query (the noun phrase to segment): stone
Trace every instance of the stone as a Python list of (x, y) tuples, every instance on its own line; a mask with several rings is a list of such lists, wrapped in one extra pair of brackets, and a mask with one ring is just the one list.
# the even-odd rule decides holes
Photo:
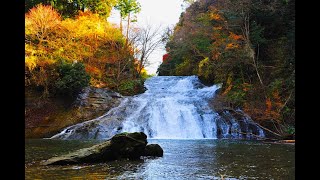
[(162, 157), (163, 155), (163, 149), (159, 146), (161, 145), (155, 144), (148, 144), (145, 149), (144, 156), (151, 156)]
[(110, 139), (102, 143), (93, 146), (88, 148), (84, 148), (68, 154), (56, 157), (51, 158), (41, 163), (43, 165), (63, 165), (70, 164), (93, 163), (98, 163), (121, 159), (127, 159), (131, 160), (138, 159), (142, 156), (155, 156), (159, 157), (163, 156), (163, 151), (161, 147), (157, 144), (151, 144), (147, 146), (147, 136), (142, 132), (136, 132), (132, 133), (121, 133), (114, 136)]

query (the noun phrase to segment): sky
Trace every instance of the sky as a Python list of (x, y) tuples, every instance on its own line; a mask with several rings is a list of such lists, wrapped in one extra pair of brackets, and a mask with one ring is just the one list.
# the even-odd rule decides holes
[[(137, 0), (141, 5), (141, 10), (139, 14), (137, 14), (137, 22), (135, 23), (137, 26), (149, 24), (153, 26), (158, 26), (161, 24), (162, 27), (173, 26), (178, 22), (180, 14), (183, 10), (181, 6), (183, 1), (184, 0)], [(165, 53), (164, 47), (162, 46), (149, 57), (150, 65), (145, 68), (149, 74), (155, 74), (158, 67), (162, 61), (162, 57)], [(120, 16), (118, 10), (113, 10), (110, 17), (108, 19), (109, 22), (119, 25), (120, 20)], [(123, 21), (123, 25), (127, 24)]]

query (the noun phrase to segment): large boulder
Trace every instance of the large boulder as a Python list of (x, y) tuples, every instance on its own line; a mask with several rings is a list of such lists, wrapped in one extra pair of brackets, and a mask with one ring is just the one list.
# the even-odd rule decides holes
[(151, 156), (162, 157), (163, 155), (163, 149), (159, 146), (161, 145), (155, 144), (148, 144), (145, 149), (144, 156)]
[[(62, 165), (69, 164), (92, 163), (97, 163), (110, 161), (120, 159), (138, 159), (142, 156), (148, 155), (149, 156), (162, 156), (163, 152), (162, 148), (158, 145), (151, 145), (146, 148), (147, 142), (147, 136), (142, 132), (136, 132), (132, 133), (121, 133), (114, 136), (111, 139), (99, 144), (93, 146), (88, 148), (84, 148), (68, 154), (57, 157), (53, 157), (41, 163), (44, 165)], [(147, 153), (145, 152), (147, 148)]]

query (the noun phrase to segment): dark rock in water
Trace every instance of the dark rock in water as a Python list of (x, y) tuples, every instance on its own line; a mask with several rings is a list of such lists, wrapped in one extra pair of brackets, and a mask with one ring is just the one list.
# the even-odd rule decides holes
[(264, 131), (247, 115), (243, 112), (239, 110), (227, 109), (219, 109), (218, 113), (219, 115), (219, 119), (218, 117), (216, 121), (217, 127), (216, 125), (217, 138), (221, 138), (250, 139), (260, 139), (265, 137)]
[(147, 144), (147, 136), (142, 132), (137, 132), (133, 133), (121, 133), (116, 135), (111, 138), (112, 150), (113, 157), (117, 159), (121, 158), (138, 159), (144, 154), (144, 151)]
[(147, 145), (145, 149), (144, 156), (153, 156), (162, 157), (163, 155), (163, 149), (157, 144), (150, 144), (148, 145)]
[(147, 136), (142, 132), (135, 132), (133, 133), (121, 133), (114, 136), (111, 139), (99, 144), (93, 146), (88, 148), (84, 148), (68, 154), (57, 157), (50, 158), (42, 163), (44, 165), (62, 165), (71, 164), (90, 163), (94, 163), (105, 162), (124, 158), (129, 159), (138, 159), (148, 153), (151, 156), (158, 156), (163, 155), (163, 151), (161, 147), (157, 144), (153, 144), (149, 145), (151, 147), (146, 148), (147, 142)]

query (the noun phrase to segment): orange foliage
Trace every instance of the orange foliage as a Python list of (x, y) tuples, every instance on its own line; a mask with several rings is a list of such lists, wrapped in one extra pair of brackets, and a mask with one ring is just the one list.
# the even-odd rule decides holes
[(31, 71), (35, 69), (35, 67), (44, 67), (55, 63), (54, 58), (49, 54), (52, 52), (52, 48), (49, 42), (54, 39), (55, 31), (59, 30), (61, 22), (61, 17), (57, 11), (50, 6), (40, 4), (29, 10), (29, 11), (25, 16), (25, 63), (27, 68)]
[(281, 98), (279, 94), (279, 91), (277, 90), (275, 90), (272, 94), (275, 101), (275, 105), (279, 108), (281, 108), (283, 105), (282, 101), (281, 103)]
[(220, 15), (218, 14), (216, 14), (212, 13), (211, 15), (210, 13), (210, 18), (213, 20), (221, 20), (222, 19)]
[(266, 113), (270, 113), (272, 108), (272, 103), (269, 97), (268, 99), (267, 97), (266, 102), (266, 111), (265, 109)]
[(275, 109), (273, 109), (277, 107), (276, 106), (272, 106), (272, 103), (270, 98), (268, 98), (266, 99), (266, 103), (265, 118), (268, 119), (272, 119), (278, 121), (280, 120), (280, 116), (281, 116), (279, 112)]
[(79, 13), (76, 17), (76, 19), (78, 19), (79, 21), (79, 19), (87, 17), (93, 19), (92, 16), (97, 17), (94, 19), (99, 20), (99, 15), (97, 14), (92, 13), (92, 12), (88, 10), (86, 11), (79, 11)]
[[(103, 79), (107, 72), (106, 63), (116, 65), (110, 65), (111, 68), (116, 69), (115, 66), (126, 65), (126, 62), (116, 63), (120, 61), (126, 61), (133, 53), (133, 49), (130, 47), (125, 47), (125, 39), (119, 29), (113, 27), (104, 19), (97, 14), (88, 11), (82, 12), (81, 10), (75, 19), (68, 18), (63, 20), (57, 11), (56, 11), (50, 6), (45, 6), (40, 4), (29, 11), (25, 17), (25, 40), (26, 44), (25, 49), (26, 52), (25, 59), (26, 68), (31, 71), (38, 68), (35, 67), (44, 67), (57, 62), (57, 60), (64, 60), (68, 62), (72, 62), (76, 60), (85, 64), (86, 70), (93, 78), (96, 78), (97, 82)], [(121, 66), (120, 71), (123, 69)]]
[(219, 13), (218, 9), (215, 8), (211, 8), (210, 19), (213, 20), (220, 21), (218, 20), (223, 20), (223, 18)]
[(228, 37), (231, 42), (226, 45), (226, 49), (230, 49), (239, 48), (239, 46), (238, 41), (244, 38), (240, 35), (237, 35), (232, 32), (229, 32), (229, 37)]
[(249, 112), (250, 108), (249, 107), (248, 102), (245, 101), (243, 105), (243, 108), (242, 108), (244, 112)]
[(232, 84), (230, 84), (225, 90), (222, 94), (222, 95), (226, 95), (232, 88)]
[(241, 35), (237, 35), (232, 32), (228, 32), (230, 33), (229, 37), (234, 40), (242, 40), (243, 38), (243, 36)]
[(231, 49), (240, 47), (236, 44), (234, 43), (228, 43), (226, 47), (226, 49)]
[(39, 38), (40, 41), (44, 40), (49, 33), (49, 30), (56, 27), (60, 24), (61, 20), (61, 17), (59, 13), (50, 6), (46, 5), (39, 4), (33, 8), (27, 13), (25, 17), (26, 35), (35, 35), (35, 38)]
[(220, 52), (216, 52), (212, 54), (214, 55), (211, 57), (215, 60), (218, 60), (221, 54)]
[(87, 73), (88, 71), (89, 74), (93, 74), (99, 76), (101, 73), (100, 69), (97, 68), (89, 65), (86, 65), (85, 69)]

